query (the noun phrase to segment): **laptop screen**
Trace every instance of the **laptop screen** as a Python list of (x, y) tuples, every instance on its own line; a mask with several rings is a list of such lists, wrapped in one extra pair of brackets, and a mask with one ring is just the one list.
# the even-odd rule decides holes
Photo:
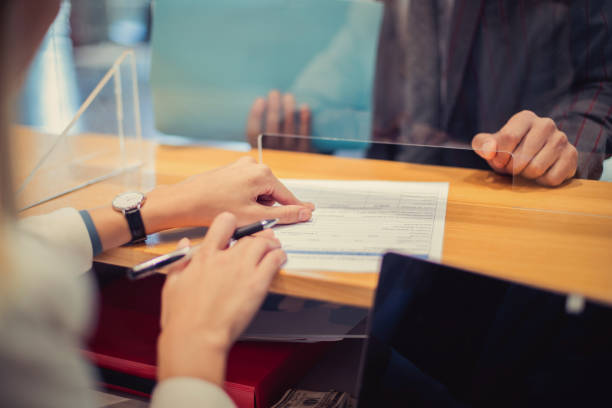
[(612, 312), (610, 308), (588, 302), (571, 314), (566, 311), (567, 296), (487, 277), (420, 259), (391, 253), (384, 256), (368, 332), (369, 336), (362, 361), (358, 407), (383, 407), (485, 406), (489, 407), (520, 406), (584, 406), (594, 403), (612, 406), (612, 393), (606, 391), (612, 382)]

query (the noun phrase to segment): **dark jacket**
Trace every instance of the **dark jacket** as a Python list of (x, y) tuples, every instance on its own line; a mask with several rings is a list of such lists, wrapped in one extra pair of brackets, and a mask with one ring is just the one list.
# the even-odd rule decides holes
[[(443, 73), (448, 85), (445, 99), (441, 101), (435, 122), (425, 124), (446, 134), (452, 142), (470, 143), (473, 136), (480, 132), (494, 132), (500, 129), (512, 115), (522, 110), (531, 110), (540, 116), (553, 118), (579, 152), (578, 177), (599, 178), (607, 149), (609, 155), (612, 150), (612, 0), (455, 0), (449, 39), (446, 49), (447, 70)], [(397, 0), (385, 1), (386, 9), (380, 39), (374, 100), (374, 138), (428, 144), (422, 136), (413, 137), (410, 115), (405, 113), (407, 94), (401, 82), (406, 75), (406, 66), (411, 50), (406, 47), (402, 32), (398, 32), (397, 13), (402, 12)], [(401, 149), (374, 147), (369, 156), (390, 159), (401, 159)], [(482, 168), (487, 164), (472, 153), (468, 165)]]

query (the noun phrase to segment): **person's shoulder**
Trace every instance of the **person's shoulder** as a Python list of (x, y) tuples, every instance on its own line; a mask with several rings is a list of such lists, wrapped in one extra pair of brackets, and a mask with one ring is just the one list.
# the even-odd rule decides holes
[(3, 269), (0, 278), (0, 373), (0, 398), (8, 406), (54, 406), (71, 407), (94, 406), (90, 391), (92, 386), (92, 372), (76, 348), (87, 328), (90, 316), (90, 295), (87, 280), (70, 276), (57, 270), (61, 256), (35, 237), (20, 233), (13, 228), (9, 236), (2, 240), (10, 239), (9, 244), (4, 246)]
[(26, 231), (21, 230), (17, 225), (9, 229), (5, 251), (7, 260), (3, 266), (4, 274), (0, 289), (3, 299), (0, 305), (0, 321), (8, 314), (15, 314), (23, 316), (34, 321), (52, 321), (54, 325), (64, 328), (78, 335), (88, 328), (92, 308), (93, 286), (89, 277), (78, 277), (74, 272), (77, 261), (69, 249), (60, 247)]

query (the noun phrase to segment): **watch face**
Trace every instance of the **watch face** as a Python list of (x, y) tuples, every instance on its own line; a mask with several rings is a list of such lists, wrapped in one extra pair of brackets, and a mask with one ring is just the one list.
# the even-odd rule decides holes
[(123, 193), (115, 197), (112, 203), (113, 208), (119, 211), (128, 211), (136, 208), (141, 205), (145, 197), (143, 193), (137, 192), (129, 192)]

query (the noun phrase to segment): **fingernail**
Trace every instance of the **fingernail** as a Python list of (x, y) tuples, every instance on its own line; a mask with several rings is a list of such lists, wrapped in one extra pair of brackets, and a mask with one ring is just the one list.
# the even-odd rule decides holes
[(298, 215), (299, 221), (306, 221), (310, 219), (311, 217), (311, 211), (305, 208), (304, 208), (300, 210)]
[(482, 150), (486, 153), (493, 152), (495, 148), (495, 144), (492, 140), (485, 142), (483, 146), (482, 145)]

